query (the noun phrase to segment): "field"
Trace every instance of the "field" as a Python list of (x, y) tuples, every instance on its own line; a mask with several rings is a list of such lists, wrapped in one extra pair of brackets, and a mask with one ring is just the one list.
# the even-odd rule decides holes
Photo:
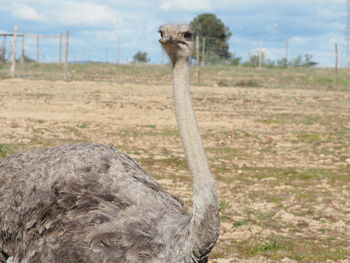
[[(350, 262), (350, 82), (349, 71), (341, 70), (336, 83), (331, 69), (258, 69), (224, 66), (209, 66), (202, 69), (200, 85), (196, 83), (193, 70), (192, 83), (192, 93), (194, 106), (212, 171), (218, 181), (222, 224), (222, 230), (219, 242), (211, 254), (211, 262), (223, 263), (236, 262)], [(70, 81), (64, 82), (61, 66), (53, 65), (33, 65), (19, 66), (18, 79), (8, 79), (8, 66), (0, 66), (0, 158), (29, 149), (86, 141), (103, 143), (115, 146), (132, 157), (165, 188), (191, 205), (191, 184), (175, 122), (172, 98), (170, 66), (93, 64), (83, 65), (70, 65)]]

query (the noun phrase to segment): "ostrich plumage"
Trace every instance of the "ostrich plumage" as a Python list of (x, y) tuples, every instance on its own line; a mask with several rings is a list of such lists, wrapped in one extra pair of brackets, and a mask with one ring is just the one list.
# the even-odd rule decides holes
[(81, 143), (40, 150), (33, 150), (1, 160), (0, 165), (0, 263), (10, 258), (17, 263), (99, 263), (103, 262), (134, 263), (138, 262), (161, 263), (174, 263), (207, 262), (208, 254), (216, 242), (220, 228), (215, 181), (210, 173), (192, 110), (188, 87), (188, 58), (192, 49), (189, 26), (181, 25), (161, 26), (161, 42), (173, 62), (174, 74), (174, 94), (178, 123), (193, 181), (193, 214), (191, 214), (179, 199), (167, 192), (134, 161), (125, 154), (110, 146), (92, 143)]

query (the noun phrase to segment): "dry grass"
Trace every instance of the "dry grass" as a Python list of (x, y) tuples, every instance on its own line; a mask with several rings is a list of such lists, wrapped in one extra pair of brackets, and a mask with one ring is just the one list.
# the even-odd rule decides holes
[[(347, 69), (340, 69), (335, 81), (334, 69), (314, 68), (263, 68), (263, 69), (243, 67), (238, 67), (226, 65), (212, 65), (201, 68), (201, 86), (220, 87), (231, 87), (236, 86), (250, 88), (264, 87), (273, 88), (324, 89), (347, 89), (350, 85), (349, 73)], [(125, 83), (144, 84), (166, 85), (169, 84), (169, 70), (170, 66), (152, 65), (142, 65), (134, 64), (120, 65), (100, 63), (92, 63), (88, 64), (69, 64), (69, 75), (71, 80), (98, 81), (110, 81), (123, 84)], [(51, 64), (37, 64), (17, 64), (17, 77), (25, 79), (56, 80), (63, 80), (63, 65)], [(0, 65), (0, 78), (9, 78), (9, 64)], [(192, 85), (197, 85), (195, 78), (192, 78)]]
[[(323, 80), (330, 78), (332, 71), (324, 69), (300, 70), (266, 69), (259, 71), (252, 69), (217, 66), (206, 68), (202, 75), (203, 83), (192, 88), (194, 104), (210, 163), (219, 185), (222, 223), (222, 233), (219, 241), (211, 256), (213, 262), (350, 262), (350, 101), (350, 94), (345, 84), (335, 87), (332, 82)], [(71, 65), (76, 81), (66, 82), (60, 81), (54, 65), (40, 66), (36, 69), (22, 69), (22, 79), (4, 79), (0, 81), (0, 158), (31, 148), (52, 146), (81, 141), (92, 141), (114, 145), (133, 157), (166, 188), (191, 204), (190, 180), (176, 127), (171, 96), (170, 69), (166, 67), (144, 66), (84, 65)], [(81, 80), (89, 75), (93, 81)]]

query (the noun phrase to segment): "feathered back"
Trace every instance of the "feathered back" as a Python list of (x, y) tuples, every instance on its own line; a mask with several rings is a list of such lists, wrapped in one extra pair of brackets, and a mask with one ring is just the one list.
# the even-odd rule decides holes
[(0, 249), (7, 255), (11, 255), (21, 262), (126, 262), (182, 262), (176, 260), (190, 256), (184, 247), (190, 216), (182, 202), (166, 192), (155, 182), (130, 158), (114, 148), (97, 144), (75, 144), (44, 150), (28, 152), (0, 161)]

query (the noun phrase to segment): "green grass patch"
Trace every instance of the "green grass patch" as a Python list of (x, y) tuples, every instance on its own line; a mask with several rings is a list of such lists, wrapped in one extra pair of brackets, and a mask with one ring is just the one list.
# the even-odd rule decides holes
[(77, 126), (76, 127), (81, 129), (85, 129), (90, 127), (89, 123), (86, 122), (82, 123), (77, 124)]
[(249, 225), (249, 220), (238, 220), (240, 221), (235, 221), (232, 223), (234, 227), (238, 227), (246, 225)]
[(272, 218), (275, 214), (275, 212), (262, 212), (258, 210), (250, 209), (246, 209), (245, 212), (247, 216), (248, 219), (249, 217), (249, 220), (259, 222), (270, 220), (272, 219)]
[[(346, 69), (340, 70), (338, 76), (336, 88), (334, 85), (334, 73), (332, 69), (316, 68), (309, 69), (291, 68), (264, 68), (260, 70), (248, 67), (214, 64), (201, 67), (201, 85), (211, 86), (216, 85), (223, 87), (234, 86), (249, 88), (257, 88), (261, 87), (272, 88), (279, 88), (320, 89), (329, 89), (329, 87), (340, 90), (345, 90), (349, 87), (350, 83)], [(171, 70), (169, 65), (154, 65), (146, 64), (142, 65), (130, 64), (123, 64), (117, 65), (110, 63), (99, 63), (77, 64), (72, 63), (69, 67), (70, 80), (112, 81), (120, 83), (134, 83), (161, 84), (168, 85)], [(41, 64), (33, 63), (26, 63), (24, 64), (18, 64), (16, 72), (19, 78), (27, 79), (63, 80), (62, 66), (55, 63), (45, 63)], [(0, 78), (5, 78), (9, 77), (9, 64), (0, 66)], [(195, 68), (191, 66), (191, 83), (196, 85), (195, 72)]]
[(156, 128), (156, 125), (147, 125), (144, 127), (154, 129)]
[(225, 182), (223, 183), (229, 184), (233, 182), (237, 179), (232, 176), (228, 175), (221, 175), (227, 173), (232, 170), (230, 170), (226, 168), (220, 167), (222, 168), (214, 169), (213, 172), (215, 174), (215, 178), (220, 181)]
[(259, 87), (262, 85), (257, 81), (259, 80), (251, 79), (242, 79), (244, 80), (240, 80), (235, 82), (235, 86), (244, 87)]
[(350, 182), (350, 176), (348, 176), (350, 171), (350, 167), (344, 167), (340, 169), (319, 169), (313, 168), (308, 169), (287, 167), (288, 168), (278, 167), (241, 167), (245, 174), (251, 177), (259, 179), (271, 178), (275, 178), (278, 180), (273, 180), (264, 183), (277, 184), (284, 183), (289, 184), (293, 184), (295, 180), (308, 181), (313, 181), (317, 180), (328, 179), (332, 181), (337, 181)]
[(266, 119), (268, 120), (263, 120), (263, 123), (271, 125), (285, 125), (287, 122), (285, 120), (275, 119)]
[(322, 141), (320, 134), (312, 133), (300, 133), (298, 134), (297, 135), (297, 139), (302, 142), (307, 143), (317, 143)]
[(227, 222), (229, 220), (229, 216), (227, 215), (220, 215), (220, 218), (221, 222)]
[(168, 167), (172, 167), (180, 169), (187, 169), (187, 164), (185, 159), (176, 157), (170, 157), (168, 158), (161, 159), (147, 158), (143, 158), (139, 159), (139, 161), (142, 165), (151, 167), (155, 166), (159, 166), (163, 167), (164, 166)]
[(237, 247), (241, 255), (250, 256), (254, 256), (261, 255), (271, 259), (281, 259), (285, 257), (291, 256), (293, 251), (293, 243), (289, 240), (285, 238), (277, 236), (273, 236), (265, 239), (252, 238), (238, 243)]
[(239, 152), (241, 150), (239, 149), (227, 147), (210, 147), (205, 149), (208, 150), (208, 151), (220, 154), (225, 154), (223, 155), (230, 154), (235, 154)]
[(307, 125), (311, 125), (320, 124), (322, 123), (322, 119), (319, 117), (307, 117), (303, 122), (303, 124)]
[(219, 207), (220, 211), (223, 211), (228, 209), (232, 206), (231, 205), (230, 203), (225, 201), (226, 200), (221, 200), (219, 203)]
[(169, 136), (178, 136), (178, 134), (179, 134), (177, 130), (155, 130), (155, 125), (154, 128), (150, 127), (147, 128), (149, 129), (134, 129), (122, 130), (122, 135), (128, 137), (133, 137), (156, 136), (162, 136), (160, 137)]
[(237, 243), (236, 247), (239, 251), (240, 255), (247, 257), (258, 256), (263, 256), (269, 259), (276, 260), (281, 260), (284, 258), (289, 258), (303, 263), (310, 262), (325, 262), (328, 260), (339, 260), (346, 259), (350, 254), (350, 252), (338, 244), (327, 244), (323, 242), (319, 242), (304, 240), (300, 238), (296, 239), (279, 236), (272, 236), (263, 239), (257, 238), (253, 238)]
[(22, 151), (23, 150), (23, 146), (18, 144), (0, 144), (0, 159), (5, 158), (9, 156), (17, 153)]
[(342, 139), (349, 141), (350, 141), (350, 128), (344, 128), (334, 133), (335, 136)]

